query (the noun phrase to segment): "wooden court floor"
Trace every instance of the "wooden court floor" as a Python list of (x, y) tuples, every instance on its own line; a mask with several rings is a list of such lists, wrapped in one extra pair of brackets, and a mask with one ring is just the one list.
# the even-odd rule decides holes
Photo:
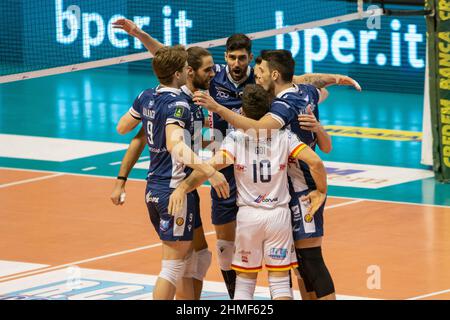
[[(116, 207), (108, 200), (114, 182), (112, 178), (39, 171), (7, 169), (3, 167), (0, 171), (0, 235), (0, 260), (22, 262), (46, 266), (22, 272), (13, 272), (0, 277), (0, 288), (14, 281), (73, 266), (85, 268), (156, 276), (159, 272), (161, 249), (157, 235), (150, 223), (144, 201), (145, 181), (130, 180), (127, 184), (127, 200), (124, 206)], [(450, 208), (442, 206), (379, 201), (351, 198), (329, 197), (325, 217), (325, 235), (323, 247), (325, 259), (334, 279), (337, 294), (343, 296), (383, 299), (450, 299)], [(209, 187), (200, 187), (202, 221), (209, 247), (213, 254), (213, 261), (205, 280), (221, 282), (222, 278), (216, 259), (214, 229), (210, 221), (210, 206)], [(266, 272), (261, 272), (258, 282), (258, 286), (267, 286)]]

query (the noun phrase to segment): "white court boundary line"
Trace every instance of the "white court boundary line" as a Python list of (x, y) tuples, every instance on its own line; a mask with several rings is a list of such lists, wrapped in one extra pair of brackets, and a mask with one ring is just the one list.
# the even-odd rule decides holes
[(445, 290), (436, 292), (435, 292), (428, 294), (418, 296), (406, 299), (407, 300), (417, 300), (434, 296), (439, 295), (450, 292), (450, 289)]
[[(360, 200), (372, 202), (388, 203), (408, 205), (412, 205), (426, 207), (432, 207), (450, 209), (450, 206), (444, 205), (429, 204), (408, 202), (387, 200), (383, 200), (364, 198), (359, 198), (340, 196), (331, 196), (331, 195), (327, 198), (347, 199), (352, 200)], [(1, 167), (0, 165), (0, 170), (11, 170), (33, 172), (58, 173), (61, 173), (67, 175), (83, 177), (88, 177), (110, 179), (116, 179), (116, 177), (97, 175), (86, 174), (66, 172), (61, 172), (46, 170), (31, 169), (27, 169), (7, 167)], [(132, 181), (141, 182), (145, 183), (147, 181), (144, 179), (128, 178), (128, 181)], [(210, 188), (210, 185), (202, 185), (202, 187)], [(432, 178), (426, 178), (429, 179), (434, 179)]]
[[(56, 266), (51, 266), (34, 270), (32, 271), (14, 275), (9, 275), (2, 278), (0, 276), (0, 282), (8, 281), (9, 280), (13, 280), (16, 278), (20, 278), (38, 273), (46, 272), (55, 270), (76, 265), (84, 264), (90, 262), (109, 258), (136, 252), (154, 248), (162, 246), (162, 242), (155, 244), (144, 246), (122, 251), (117, 252), (95, 257), (77, 261)], [(215, 234), (215, 231), (205, 233), (205, 237), (210, 235)]]
[(0, 185), (0, 189), (18, 185), (20, 185), (34, 182), (39, 181), (45, 180), (61, 176), (66, 175), (65, 173), (56, 173), (54, 174), (42, 177), (33, 178), (24, 180), (21, 180), (14, 182), (3, 184)]
[[(0, 277), (0, 282), (16, 279), (14, 278), (20, 278), (38, 273), (56, 270), (59, 269), (70, 266), (82, 264), (95, 261), (104, 259), (136, 252), (145, 250), (161, 246), (161, 243), (160, 243), (139, 247), (132, 249), (127, 250), (113, 253), (104, 255), (82, 260), (64, 264), (62, 265), (45, 267), (30, 271), (6, 276), (7, 277)], [(326, 207), (326, 209), (332, 209), (334, 208), (357, 203), (364, 201), (365, 200), (355, 200), (344, 203), (333, 205)], [(205, 233), (205, 237), (217, 233), (214, 231)]]
[[(129, 55), (93, 61), (71, 65), (47, 69), (9, 75), (0, 77), (0, 83), (10, 82), (46, 76), (95, 68), (130, 62), (144, 60), (153, 57), (149, 52), (143, 52)], [(376, 9), (374, 10), (360, 11), (355, 13), (299, 24), (278, 29), (273, 29), (247, 34), (250, 39), (254, 40), (291, 32), (299, 31), (316, 27), (321, 27), (356, 20), (361, 20), (365, 18), (381, 16), (385, 14), (382, 9)], [(195, 43), (187, 45), (186, 47), (199, 46), (205, 48), (217, 47), (226, 44), (227, 37), (213, 40)]]

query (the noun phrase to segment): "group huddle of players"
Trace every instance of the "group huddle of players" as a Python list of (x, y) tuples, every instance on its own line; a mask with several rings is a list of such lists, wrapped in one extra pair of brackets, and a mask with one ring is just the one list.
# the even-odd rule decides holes
[[(327, 98), (329, 92), (324, 88), (331, 85), (350, 85), (361, 91), (357, 82), (346, 76), (327, 74), (294, 75), (295, 62), (289, 50), (263, 50), (257, 58), (255, 67), (249, 66), (253, 58), (251, 41), (245, 34), (234, 34), (226, 40), (225, 65), (214, 64), (211, 53), (204, 48), (192, 47), (186, 50), (183, 46), (166, 47), (140, 29), (131, 20), (121, 19), (113, 24), (140, 40), (153, 55), (152, 68), (160, 84), (139, 94), (132, 106), (119, 121), (117, 129), (120, 134), (128, 133), (141, 123), (142, 127), (132, 140), (123, 160), (111, 197), (114, 204), (120, 205), (124, 203), (127, 176), (147, 144), (150, 154), (150, 160), (145, 197), (150, 219), (162, 242), (162, 255), (161, 270), (153, 292), (153, 299), (200, 299), (203, 281), (211, 263), (212, 256), (204, 235), (200, 213), (200, 197), (195, 189), (208, 180), (211, 185), (211, 218), (217, 235), (217, 258), (229, 295), (231, 299), (253, 299), (257, 276), (264, 264), (269, 273), (269, 286), (272, 299), (293, 299), (290, 269), (294, 269), (303, 299), (336, 299), (333, 281), (322, 256), (323, 218), (327, 190), (326, 173), (323, 163), (314, 151), (317, 145), (325, 153), (332, 151), (331, 139), (319, 121), (319, 103)], [(205, 162), (196, 152), (204, 147), (212, 150), (213, 157)], [(209, 146), (203, 137), (205, 133), (209, 133)]]

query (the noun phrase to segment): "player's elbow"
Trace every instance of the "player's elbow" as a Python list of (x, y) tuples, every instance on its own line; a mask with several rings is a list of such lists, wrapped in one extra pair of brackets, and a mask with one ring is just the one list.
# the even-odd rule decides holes
[(320, 91), (320, 96), (319, 103), (322, 103), (323, 102), (328, 98), (329, 94), (328, 90), (325, 88), (321, 88)]
[(331, 144), (327, 144), (327, 145), (320, 147), (320, 150), (324, 153), (329, 154), (332, 150), (332, 146)]
[(311, 170), (312, 169), (314, 171), (319, 172), (323, 170), (324, 170), (325, 167), (323, 161), (317, 156), (312, 159), (307, 163)]

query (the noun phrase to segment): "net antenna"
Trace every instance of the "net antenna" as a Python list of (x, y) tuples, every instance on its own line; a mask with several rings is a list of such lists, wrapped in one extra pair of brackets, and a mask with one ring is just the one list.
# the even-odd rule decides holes
[[(374, 17), (385, 15), (385, 9), (381, 8), (371, 9), (364, 9), (364, 4), (369, 1), (357, 0), (343, 0), (354, 3), (354, 9), (353, 13), (333, 17), (294, 25), (276, 29), (272, 29), (251, 33), (247, 33), (250, 39), (255, 40), (307, 29), (326, 26)], [(74, 64), (39, 70), (0, 76), (0, 83), (4, 83), (46, 76), (95, 68), (108, 66), (117, 64), (133, 62), (153, 58), (149, 52), (142, 52), (128, 55)], [(193, 43), (185, 47), (199, 46), (207, 49), (225, 45), (227, 38), (221, 38), (208, 41)]]

